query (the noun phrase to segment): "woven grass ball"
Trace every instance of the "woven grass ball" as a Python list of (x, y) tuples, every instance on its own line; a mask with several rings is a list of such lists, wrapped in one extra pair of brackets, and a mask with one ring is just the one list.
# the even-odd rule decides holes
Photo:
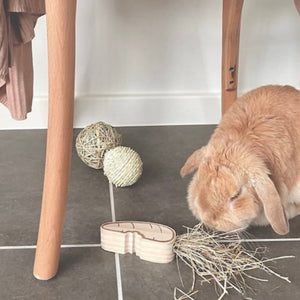
[(132, 185), (139, 179), (142, 173), (143, 169), (143, 164), (141, 159), (138, 153), (128, 147), (120, 146), (106, 152), (105, 154), (103, 167), (104, 173), (108, 178), (108, 180), (118, 187), (124, 187)]
[(93, 168), (98, 169), (103, 168), (103, 160), (105, 152), (106, 151), (115, 147), (121, 145), (122, 139), (121, 135), (110, 125), (103, 122), (97, 122), (99, 123), (92, 124), (84, 128), (79, 134), (76, 139), (76, 148), (78, 155), (84, 163)]

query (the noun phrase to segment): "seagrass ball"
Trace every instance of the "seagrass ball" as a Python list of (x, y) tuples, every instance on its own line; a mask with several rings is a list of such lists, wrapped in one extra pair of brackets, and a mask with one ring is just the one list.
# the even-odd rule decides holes
[(110, 125), (103, 122), (97, 122), (86, 127), (79, 133), (76, 139), (76, 147), (77, 153), (81, 160), (90, 167), (97, 169), (103, 168), (103, 163), (104, 155), (106, 151), (115, 147), (121, 145), (122, 139), (121, 135)]
[(109, 181), (113, 183), (117, 187), (124, 187), (133, 185), (139, 179), (142, 174), (143, 168), (143, 164), (141, 159), (138, 153), (130, 148), (122, 146), (119, 146), (106, 152), (104, 158), (103, 170)]

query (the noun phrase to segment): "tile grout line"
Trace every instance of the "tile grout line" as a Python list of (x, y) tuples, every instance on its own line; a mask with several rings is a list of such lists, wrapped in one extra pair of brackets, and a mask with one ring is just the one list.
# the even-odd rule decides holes
[[(119, 254), (115, 253), (115, 264), (116, 268), (117, 286), (118, 296), (118, 300), (123, 300), (122, 282), (121, 273), (120, 263)], [(113, 186), (111, 182), (109, 182), (109, 193), (110, 197), (111, 211), (112, 221), (114, 222), (116, 221), (115, 208), (115, 203), (114, 199)]]
[(300, 242), (300, 238), (260, 238), (256, 239), (249, 239), (231, 240), (222, 240), (222, 242), (240, 242), (242, 243), (255, 242), (253, 243), (258, 242)]
[[(62, 243), (61, 248), (86, 248), (101, 247), (101, 244), (63, 244)], [(0, 250), (16, 250), (20, 249), (21, 250), (32, 249), (36, 249), (36, 245), (19, 245), (17, 246), (0, 246)]]
[(112, 222), (115, 222), (116, 221), (115, 210), (115, 203), (114, 199), (113, 186), (111, 182), (109, 182), (109, 190), (110, 200), (111, 210)]
[[(243, 242), (241, 243), (248, 242), (300, 242), (300, 238), (277, 238), (272, 239), (262, 238), (260, 239), (247, 239), (235, 240), (238, 242)], [(36, 245), (18, 245), (16, 246), (0, 246), (0, 250), (21, 250), (32, 249), (36, 249)], [(102, 245), (100, 244), (63, 244), (62, 243), (61, 248), (88, 248), (99, 247)], [(232, 242), (232, 240), (227, 240), (229, 241), (224, 240), (223, 242)]]

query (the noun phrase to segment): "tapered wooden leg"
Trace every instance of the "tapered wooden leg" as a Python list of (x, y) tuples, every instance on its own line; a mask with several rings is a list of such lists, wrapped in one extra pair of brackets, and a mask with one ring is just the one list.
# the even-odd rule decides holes
[(243, 0), (223, 0), (223, 11), (222, 34), (222, 116), (230, 106), (237, 98), (238, 74), (239, 43), (240, 35), (240, 30), (241, 16), (243, 4)]
[(300, 14), (300, 0), (294, 0), (294, 1), (296, 8), (297, 9), (299, 14)]
[(47, 145), (44, 185), (42, 205), (38, 238), (33, 275), (38, 279), (47, 280), (56, 275), (59, 262), (60, 247), (61, 243), (68, 186), (72, 143), (73, 121), (74, 91), (75, 53), (75, 22), (76, 0), (46, 0), (47, 35), (48, 39), (49, 96), (49, 111)]

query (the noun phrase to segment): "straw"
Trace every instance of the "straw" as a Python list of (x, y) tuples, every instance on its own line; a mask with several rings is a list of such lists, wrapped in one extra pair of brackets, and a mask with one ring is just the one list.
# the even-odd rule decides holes
[[(201, 284), (214, 282), (216, 286), (216, 290), (220, 294), (218, 300), (223, 299), (224, 296), (228, 294), (231, 289), (246, 297), (246, 289), (250, 288), (246, 282), (246, 278), (252, 279), (258, 281), (268, 281), (265, 279), (252, 276), (248, 272), (257, 269), (286, 281), (290, 283), (289, 277), (281, 276), (265, 264), (277, 260), (289, 258), (294, 258), (294, 256), (284, 256), (273, 258), (266, 258), (263, 256), (266, 252), (266, 248), (259, 247), (251, 250), (245, 248), (239, 235), (239, 231), (234, 231), (227, 233), (214, 231), (207, 228), (201, 223), (192, 228), (186, 227), (187, 231), (185, 234), (177, 236), (174, 246), (174, 251), (177, 256), (177, 260), (179, 259), (192, 269), (193, 273), (193, 284), (189, 292), (184, 292), (177, 288), (174, 289), (174, 299), (178, 300), (189, 299), (195, 299), (191, 297), (197, 293), (194, 289), (197, 276)], [(181, 295), (177, 298), (178, 291)]]
[(122, 141), (122, 136), (117, 132), (115, 128), (110, 125), (103, 122), (99, 122), (87, 126), (82, 130), (81, 130), (76, 139), (76, 147), (77, 153), (81, 160), (90, 167), (97, 169), (102, 169), (104, 156), (106, 151), (121, 145)]

